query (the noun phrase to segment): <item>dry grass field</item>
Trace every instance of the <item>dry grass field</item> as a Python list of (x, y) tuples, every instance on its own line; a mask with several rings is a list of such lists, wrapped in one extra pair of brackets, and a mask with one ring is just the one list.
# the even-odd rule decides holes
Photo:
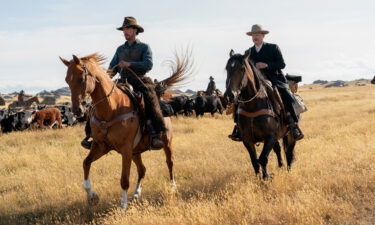
[[(305, 138), (296, 145), (296, 159), (291, 172), (278, 168), (274, 153), (270, 154), (269, 171), (275, 175), (273, 181), (261, 181), (254, 174), (247, 152), (241, 143), (235, 143), (227, 138), (233, 127), (232, 119), (226, 116), (206, 117), (201, 119), (189, 118), (173, 119), (174, 131), (175, 169), (177, 188), (174, 192), (169, 186), (167, 167), (163, 152), (152, 151), (142, 154), (147, 168), (142, 197), (138, 202), (133, 203), (125, 213), (118, 208), (121, 195), (120, 180), (120, 156), (114, 152), (93, 163), (90, 176), (93, 188), (102, 199), (96, 207), (88, 207), (85, 192), (82, 186), (83, 180), (82, 162), (87, 153), (79, 144), (84, 133), (83, 126), (72, 127), (56, 130), (17, 132), (0, 136), (0, 224), (208, 224), (375, 224), (375, 86), (324, 89), (301, 88), (300, 93), (310, 110), (303, 115), (301, 126), (305, 132)], [(135, 167), (133, 165), (131, 180), (132, 184), (130, 191), (134, 190), (136, 179)]]

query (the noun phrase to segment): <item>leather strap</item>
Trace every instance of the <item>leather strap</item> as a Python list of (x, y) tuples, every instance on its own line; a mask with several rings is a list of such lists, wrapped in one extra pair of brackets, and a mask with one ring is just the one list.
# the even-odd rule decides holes
[(96, 118), (94, 114), (91, 118), (91, 120), (94, 125), (100, 129), (102, 133), (106, 135), (109, 127), (113, 126), (116, 123), (132, 118), (137, 116), (137, 113), (134, 111), (124, 114), (121, 114), (109, 121), (101, 121)]
[(261, 109), (255, 112), (248, 112), (241, 108), (238, 108), (237, 113), (241, 115), (243, 115), (247, 117), (253, 118), (263, 115), (268, 115), (274, 117), (275, 117), (275, 115), (273, 111), (269, 109)]

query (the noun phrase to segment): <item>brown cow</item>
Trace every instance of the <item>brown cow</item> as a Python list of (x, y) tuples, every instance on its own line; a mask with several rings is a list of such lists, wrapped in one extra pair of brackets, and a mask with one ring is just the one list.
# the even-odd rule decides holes
[(45, 126), (49, 126), (51, 129), (53, 126), (57, 121), (58, 125), (58, 128), (62, 128), (62, 118), (60, 110), (57, 108), (46, 108), (48, 109), (44, 109), (37, 111), (33, 112), (32, 117), (32, 123), (33, 123), (37, 122), (40, 128), (45, 128)]

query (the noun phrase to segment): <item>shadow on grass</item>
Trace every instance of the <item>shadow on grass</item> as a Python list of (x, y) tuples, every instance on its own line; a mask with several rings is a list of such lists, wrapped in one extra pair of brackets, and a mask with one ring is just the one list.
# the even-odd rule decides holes
[[(101, 200), (97, 206), (92, 207), (88, 206), (86, 199), (82, 199), (82, 201), (60, 206), (61, 207), (45, 207), (41, 209), (30, 209), (29, 211), (21, 213), (7, 214), (0, 215), (0, 224), (13, 224), (17, 225), (32, 224), (85, 224), (90, 223), (104, 219), (114, 210), (118, 209), (120, 199), (109, 200), (108, 198), (112, 198), (114, 196), (107, 196)], [(150, 206), (160, 208), (167, 204), (170, 198), (172, 197), (186, 203), (196, 199), (202, 200), (221, 199), (226, 198), (221, 194), (223, 190), (231, 189), (228, 184), (233, 180), (234, 174), (225, 174), (227, 175), (212, 180), (208, 183), (199, 183), (189, 187), (179, 186), (177, 191), (163, 190), (147, 192), (146, 189), (142, 198), (138, 201), (133, 203), (130, 207), (134, 207), (141, 211), (146, 203)]]

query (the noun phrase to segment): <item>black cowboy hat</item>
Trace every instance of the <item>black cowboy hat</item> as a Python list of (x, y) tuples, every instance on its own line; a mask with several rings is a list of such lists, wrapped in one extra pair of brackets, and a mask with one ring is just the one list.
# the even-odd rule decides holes
[(129, 16), (124, 18), (124, 21), (122, 26), (117, 28), (117, 30), (118, 30), (122, 31), (124, 29), (122, 28), (131, 27), (135, 28), (139, 31), (137, 32), (140, 33), (144, 32), (143, 26), (142, 28), (139, 24), (138, 26), (136, 19), (133, 17)]

